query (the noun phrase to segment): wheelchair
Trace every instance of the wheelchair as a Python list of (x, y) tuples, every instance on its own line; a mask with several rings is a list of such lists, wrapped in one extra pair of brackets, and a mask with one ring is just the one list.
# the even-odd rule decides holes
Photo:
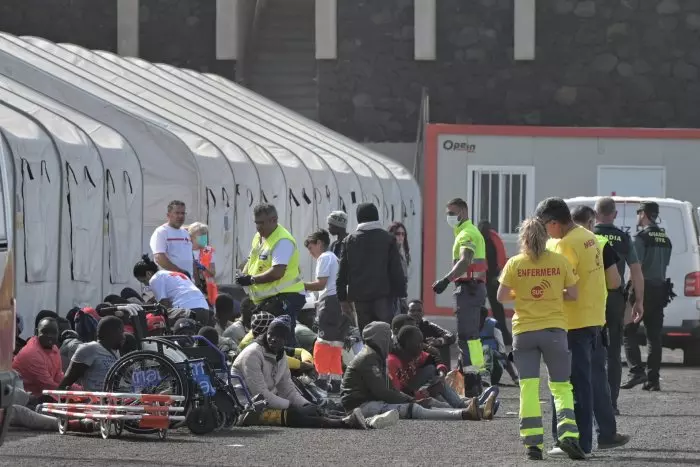
[[(105, 392), (179, 395), (185, 398), (180, 404), (185, 408), (186, 421), (173, 424), (170, 428), (177, 428), (185, 424), (194, 434), (206, 434), (216, 430), (235, 426), (246, 412), (263, 410), (265, 403), (260, 396), (252, 397), (241, 377), (231, 373), (224, 354), (203, 336), (167, 335), (146, 338), (145, 327), (145, 312), (164, 314), (166, 310), (161, 305), (145, 305), (143, 314), (131, 317), (139, 349), (124, 355), (111, 367), (105, 379)], [(143, 428), (134, 423), (125, 422), (124, 429), (136, 434), (149, 434), (155, 430), (149, 428)]]

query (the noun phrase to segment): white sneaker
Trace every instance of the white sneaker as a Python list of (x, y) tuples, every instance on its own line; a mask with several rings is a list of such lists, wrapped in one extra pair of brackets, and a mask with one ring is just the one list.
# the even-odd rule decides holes
[(364, 417), (360, 409), (358, 407), (352, 411), (353, 412), (342, 420), (351, 428), (366, 430), (369, 428)]
[(554, 448), (548, 451), (547, 454), (550, 456), (566, 456), (566, 454), (562, 449), (558, 447), (554, 447)]
[(374, 429), (380, 429), (392, 426), (396, 424), (400, 418), (398, 410), (393, 410), (368, 418), (366, 421), (368, 427)]

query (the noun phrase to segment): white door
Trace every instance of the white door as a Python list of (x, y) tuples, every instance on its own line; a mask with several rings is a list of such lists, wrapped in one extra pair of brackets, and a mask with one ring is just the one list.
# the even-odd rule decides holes
[(615, 195), (620, 196), (655, 197), (661, 198), (665, 197), (665, 167), (607, 166), (598, 166), (598, 195), (605, 196)]

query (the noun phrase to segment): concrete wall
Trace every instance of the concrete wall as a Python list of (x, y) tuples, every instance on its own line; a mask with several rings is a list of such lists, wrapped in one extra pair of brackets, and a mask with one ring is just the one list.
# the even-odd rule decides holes
[(700, 0), (549, 0), (536, 2), (536, 44), (534, 61), (513, 60), (513, 0), (438, 0), (437, 5), (437, 61), (414, 61), (413, 0), (338, 0), (338, 60), (319, 62), (320, 114), (322, 123), (361, 141), (413, 141), (415, 137), (421, 85), (430, 89), (432, 122), (448, 123), (668, 127), (698, 127), (700, 123)]

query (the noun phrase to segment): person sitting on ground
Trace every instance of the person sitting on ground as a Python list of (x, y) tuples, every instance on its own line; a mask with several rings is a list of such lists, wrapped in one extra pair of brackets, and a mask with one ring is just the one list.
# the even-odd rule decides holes
[(488, 316), (489, 310), (485, 307), (481, 307), (480, 336), (484, 353), (484, 371), (486, 379), (492, 385), (499, 385), (504, 369), (508, 372), (515, 385), (518, 385), (519, 377), (516, 369), (513, 363), (508, 357), (502, 333), (498, 326), (497, 320)]
[[(229, 361), (233, 361), (237, 355), (238, 349), (231, 339), (219, 335), (215, 328), (208, 326), (200, 328), (198, 335), (199, 335), (207, 339), (213, 345), (226, 355)], [(201, 347), (207, 345), (202, 341), (197, 341), (196, 345)]]
[(16, 325), (15, 344), (13, 354), (15, 357), (26, 344), (28, 342), (20, 337), (23, 331), (23, 321), (20, 315), (16, 315)]
[(314, 321), (316, 317), (316, 311), (314, 307), (309, 308), (303, 308), (299, 313), (297, 320), (297, 324), (295, 328), (295, 336), (299, 347), (313, 354), (315, 344), (318, 338), (317, 334), (313, 331)]
[(71, 360), (77, 349), (83, 342), (81, 341), (77, 332), (73, 330), (66, 330), (61, 333), (59, 341), (60, 343), (60, 354), (62, 362), (62, 371), (64, 372), (67, 370)]
[(430, 401), (418, 400), (387, 385), (387, 359), (391, 345), (391, 329), (389, 324), (375, 321), (367, 325), (361, 334), (365, 344), (362, 350), (348, 366), (344, 375), (341, 386), (341, 400), (343, 407), (347, 410), (361, 409), (364, 416), (369, 417), (382, 414), (385, 416), (375, 423), (381, 425), (388, 423), (395, 423), (397, 418), (410, 419), (453, 420), (476, 420), (491, 418), (496, 395), (490, 395), (485, 402), (483, 411), (478, 408), (479, 402), (476, 397), (469, 401), (466, 409), (427, 409), (420, 404), (429, 405)]
[[(285, 352), (288, 357), (288, 366), (295, 376), (303, 374), (313, 374), (315, 368), (312, 354), (301, 348), (295, 348), (285, 347)], [(269, 325), (275, 317), (271, 314), (266, 312), (261, 312), (254, 315), (251, 324), (251, 331), (241, 341), (239, 345), (239, 350), (242, 350), (267, 331)]]
[[(203, 294), (185, 274), (178, 272), (160, 270), (157, 264), (146, 255), (142, 255), (142, 260), (134, 265), (133, 274), (138, 281), (150, 288), (156, 300), (169, 309), (181, 309), (190, 310), (196, 320), (202, 325), (208, 325), (211, 315), (207, 301)], [(168, 311), (169, 320), (174, 321), (175, 316)]]
[(301, 395), (292, 380), (284, 350), (285, 343), (289, 337), (291, 317), (284, 315), (271, 321), (266, 333), (258, 336), (254, 342), (247, 346), (235, 360), (232, 370), (243, 378), (252, 394), (259, 394), (266, 400), (267, 406), (263, 413), (251, 412), (247, 413), (243, 420), (243, 425), (279, 425), (291, 427), (314, 428), (344, 428), (367, 429), (367, 423), (359, 410), (353, 410), (349, 416), (341, 418), (324, 416), (320, 408), (312, 404)]
[(120, 295), (124, 300), (131, 301), (131, 299), (135, 299), (138, 300), (141, 304), (145, 303), (142, 295), (138, 292), (132, 288), (128, 287), (126, 287), (121, 290)]
[[(416, 322), (411, 316), (404, 314), (399, 314), (393, 318), (391, 325), (392, 327), (392, 349), (398, 347), (398, 334), (403, 327), (410, 326), (417, 326)], [(437, 364), (441, 364), (444, 368), (448, 369), (450, 362), (446, 362), (442, 360), (440, 351), (435, 347), (425, 342), (422, 345), (424, 351), (432, 356)]]
[(256, 308), (254, 302), (248, 297), (244, 297), (241, 302), (240, 305), (241, 316), (239, 320), (245, 330), (246, 333), (250, 331), (252, 318)]
[(228, 339), (233, 342), (238, 346), (240, 342), (246, 334), (246, 330), (240, 320), (240, 314), (237, 315), (233, 298), (228, 293), (219, 293), (215, 301), (215, 323), (214, 327), (220, 336)]
[[(387, 361), (387, 370), (391, 384), (395, 389), (418, 399), (422, 399), (431, 397), (446, 403), (446, 407), (458, 408), (467, 408), (466, 404), (449, 386), (445, 385), (441, 375), (447, 374), (447, 369), (444, 365), (437, 363), (435, 358), (423, 350), (423, 335), (416, 326), (409, 325), (401, 328), (397, 336), (398, 345), (390, 351)], [(437, 407), (445, 407), (441, 404)]]
[(424, 313), (422, 301), (418, 300), (413, 300), (408, 305), (408, 316), (414, 319), (416, 325), (421, 331), (424, 337), (426, 344), (439, 350), (441, 361), (449, 366), (451, 362), (451, 354), (450, 350), (452, 345), (456, 344), (456, 335), (449, 331), (430, 321), (424, 319)]
[(122, 346), (124, 341), (124, 326), (122, 320), (115, 316), (106, 316), (99, 321), (97, 328), (97, 341), (84, 344), (78, 348), (72, 358), (68, 369), (63, 380), (59, 385), (59, 389), (66, 388), (79, 381), (85, 391), (103, 391), (105, 382), (105, 378), (110, 368), (119, 358), (119, 350)]
[(43, 318), (37, 324), (35, 331), (35, 336), (31, 337), (19, 353), (15, 356), (12, 367), (18, 374), (23, 381), (25, 390), (34, 397), (42, 397), (42, 390), (56, 390), (64, 377), (59, 349), (56, 345), (59, 337), (57, 320), (50, 318)]

